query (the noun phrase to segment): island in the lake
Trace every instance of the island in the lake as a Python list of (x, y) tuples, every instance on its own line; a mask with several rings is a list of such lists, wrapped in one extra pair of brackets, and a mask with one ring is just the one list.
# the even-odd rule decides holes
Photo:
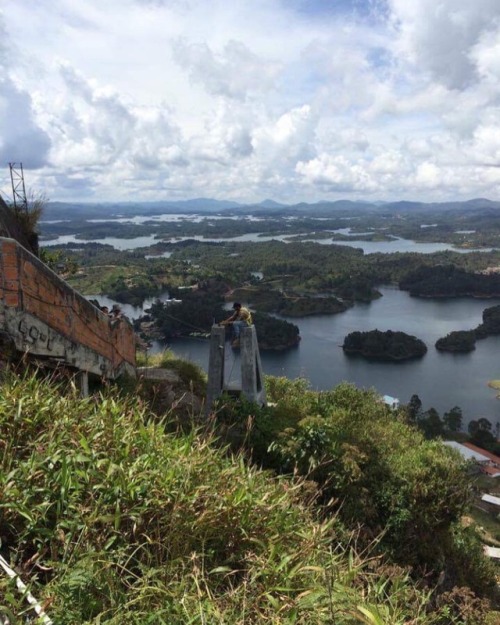
[(388, 361), (393, 361), (397, 362), (410, 359), (423, 357), (428, 350), (424, 342), (416, 337), (399, 331), (390, 331), (383, 332), (376, 329), (368, 332), (353, 332), (347, 335), (344, 340), (343, 349), (346, 354), (355, 355), (359, 355), (369, 360)]
[(437, 340), (435, 346), (439, 351), (460, 352), (466, 353), (475, 349), (475, 344), (476, 340), (484, 339), (491, 336), (500, 334), (500, 305), (484, 309), (482, 316), (483, 321), (474, 329), (466, 331), (453, 331), (446, 336)]
[(467, 331), (451, 331), (448, 335), (437, 340), (435, 346), (439, 351), (460, 352), (466, 353), (474, 350), (475, 346), (476, 338), (474, 330)]

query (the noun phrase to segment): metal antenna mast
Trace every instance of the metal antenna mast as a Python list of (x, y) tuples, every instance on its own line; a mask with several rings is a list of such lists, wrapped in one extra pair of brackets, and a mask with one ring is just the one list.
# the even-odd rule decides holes
[(28, 211), (28, 204), (25, 187), (23, 168), (22, 163), (16, 163), (14, 162), (9, 164), (11, 180), (14, 209), (18, 211), (22, 210), (27, 213)]

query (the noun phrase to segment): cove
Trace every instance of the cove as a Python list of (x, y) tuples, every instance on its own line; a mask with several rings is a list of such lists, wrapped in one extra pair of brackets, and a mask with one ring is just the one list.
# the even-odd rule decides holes
[[(487, 338), (476, 343), (476, 350), (467, 354), (451, 354), (437, 351), (434, 346), (436, 340), (454, 330), (467, 330), (481, 323), (483, 309), (500, 303), (500, 299), (459, 299), (435, 300), (415, 298), (395, 288), (386, 287), (381, 289), (382, 297), (368, 304), (359, 304), (338, 315), (328, 315), (288, 320), (299, 326), (302, 339), (298, 347), (282, 352), (261, 352), (263, 368), (266, 374), (291, 378), (303, 377), (309, 379), (312, 389), (329, 390), (344, 380), (362, 388), (374, 388), (380, 393), (398, 397), (403, 404), (408, 402), (412, 394), (418, 394), (425, 410), (434, 407), (441, 415), (457, 404), (463, 410), (464, 428), (470, 420), (485, 417), (495, 425), (500, 419), (500, 400), (496, 399), (496, 392), (487, 386), (488, 380), (500, 378), (500, 336)], [(428, 352), (422, 359), (400, 363), (368, 362), (358, 357), (346, 357), (341, 347), (345, 335), (353, 331), (398, 330), (417, 336), (427, 344)], [(207, 370), (209, 346), (208, 340), (183, 338), (169, 342), (168, 347), (179, 356), (195, 362)], [(239, 368), (238, 353), (227, 349), (226, 375), (235, 379)], [(156, 342), (150, 352), (160, 351), (167, 346)]]
[[(299, 326), (302, 339), (298, 347), (282, 352), (261, 352), (263, 368), (266, 374), (291, 378), (303, 377), (308, 379), (313, 389), (329, 390), (344, 380), (362, 388), (375, 388), (381, 395), (388, 394), (399, 398), (402, 403), (407, 403), (413, 393), (419, 394), (424, 410), (435, 407), (441, 415), (457, 404), (463, 411), (465, 427), (470, 420), (485, 416), (495, 426), (500, 419), (500, 400), (496, 399), (496, 392), (487, 386), (488, 380), (500, 378), (500, 336), (477, 341), (475, 351), (467, 354), (451, 354), (437, 351), (434, 346), (436, 340), (454, 330), (468, 330), (481, 323), (483, 309), (500, 303), (500, 299), (459, 299), (437, 300), (415, 298), (395, 288), (386, 287), (381, 289), (382, 297), (367, 304), (358, 304), (341, 314), (319, 316), (288, 320)], [(402, 331), (419, 337), (427, 344), (428, 352), (422, 359), (400, 363), (369, 362), (357, 357), (346, 357), (341, 347), (345, 335), (354, 331), (368, 331), (373, 329)], [(149, 353), (159, 353), (167, 347), (179, 356), (197, 363), (207, 371), (208, 365), (209, 341), (198, 338), (180, 338), (167, 343), (154, 342)], [(236, 379), (239, 368), (238, 352), (226, 349), (226, 376)], [(132, 320), (143, 314), (143, 309), (122, 304), (122, 311)], [(102, 304), (113, 306), (114, 300), (101, 296), (94, 296)], [(144, 303), (145, 310), (151, 305), (152, 299)], [(161, 299), (169, 298), (166, 292)]]

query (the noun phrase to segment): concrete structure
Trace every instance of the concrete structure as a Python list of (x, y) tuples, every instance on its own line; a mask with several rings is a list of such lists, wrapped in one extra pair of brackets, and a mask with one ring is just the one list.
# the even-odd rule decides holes
[(214, 325), (211, 329), (206, 410), (207, 414), (211, 409), (214, 401), (224, 392), (237, 393), (244, 396), (248, 400), (262, 406), (266, 404), (266, 399), (262, 368), (255, 327), (251, 326), (242, 329), (240, 336), (241, 364), (241, 385), (229, 385), (225, 379), (225, 327)]
[(499, 497), (492, 495), (487, 494), (483, 494), (481, 498), (481, 501), (486, 503), (490, 505), (496, 509), (496, 512), (498, 512), (498, 508), (500, 508), (500, 497)]
[(481, 465), (489, 465), (490, 460), (486, 454), (486, 452), (482, 453), (484, 450), (479, 451), (475, 449), (471, 449), (464, 444), (459, 443), (455, 441), (444, 441), (444, 444), (458, 451), (462, 456), (466, 460), (471, 460)]
[(444, 441), (444, 444), (455, 449), (460, 452), (464, 459), (473, 461), (481, 472), (493, 478), (500, 477), (500, 458), (488, 451), (467, 442), (462, 444), (455, 441)]
[(500, 469), (500, 457), (492, 453), (469, 442), (464, 442), (464, 446), (473, 452), (481, 454), (489, 459), (491, 466)]
[(125, 372), (135, 376), (135, 335), (132, 327), (127, 320), (113, 321), (60, 278), (35, 256), (13, 239), (0, 238), (0, 343), (3, 355), (8, 351), (12, 355), (27, 354), (52, 364), (60, 364), (80, 372), (79, 379), (83, 394), (87, 387), (89, 373), (108, 378), (115, 378)]
[(491, 558), (496, 560), (500, 559), (500, 548), (488, 546), (489, 545), (483, 545), (483, 548), (485, 555)]
[(495, 478), (500, 477), (500, 469), (494, 466), (490, 465), (485, 465), (487, 466), (482, 466), (481, 469), (482, 472), (490, 477)]
[(389, 407), (393, 410), (397, 410), (399, 408), (400, 404), (400, 400), (397, 398), (388, 395), (384, 395), (382, 398), (383, 402)]

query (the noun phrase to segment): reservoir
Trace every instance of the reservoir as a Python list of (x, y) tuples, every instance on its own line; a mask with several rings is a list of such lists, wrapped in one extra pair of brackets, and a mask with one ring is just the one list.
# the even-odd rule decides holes
[[(375, 388), (379, 394), (397, 397), (403, 405), (416, 393), (422, 401), (423, 409), (435, 408), (441, 415), (455, 406), (462, 408), (465, 427), (470, 420), (485, 417), (495, 426), (500, 419), (500, 403), (494, 390), (488, 387), (488, 380), (500, 378), (500, 335), (476, 342), (476, 350), (467, 354), (453, 354), (436, 350), (434, 346), (436, 340), (454, 330), (466, 330), (476, 327), (482, 320), (482, 313), (485, 308), (500, 304), (500, 299), (457, 299), (435, 300), (410, 297), (407, 293), (394, 288), (381, 288), (382, 297), (367, 304), (358, 304), (341, 314), (318, 316), (288, 320), (299, 326), (302, 339), (298, 347), (281, 352), (261, 352), (262, 366), (266, 374), (291, 378), (303, 377), (308, 379), (312, 389), (328, 390), (345, 380), (362, 388)], [(368, 331), (374, 329), (400, 331), (416, 336), (426, 343), (428, 350), (423, 358), (400, 363), (369, 362), (361, 358), (346, 356), (341, 348), (345, 335), (354, 331)], [(181, 338), (168, 343), (168, 347), (177, 355), (197, 363), (207, 370), (208, 364), (209, 340), (197, 338)], [(236, 378), (240, 367), (238, 352), (226, 347), (226, 377)], [(133, 318), (142, 311), (122, 305), (124, 313)], [(154, 343), (151, 353), (165, 349), (166, 345)], [(101, 302), (111, 304), (111, 300), (97, 296)]]
[[(460, 253), (468, 253), (478, 251), (491, 251), (491, 248), (484, 248), (479, 250), (471, 248), (456, 248), (446, 243), (439, 243), (417, 242), (408, 239), (396, 238), (389, 241), (366, 241), (353, 239), (349, 241), (337, 241), (332, 238), (318, 239), (309, 239), (321, 245), (339, 245), (355, 247), (363, 250), (365, 254), (380, 253), (412, 252), (416, 253), (429, 254), (442, 251), (452, 251)], [(74, 234), (63, 235), (51, 240), (40, 240), (41, 247), (50, 247), (56, 245), (74, 244), (75, 248), (84, 243), (98, 243), (111, 246), (120, 251), (131, 250), (158, 244), (161, 240), (152, 235), (141, 236), (129, 239), (110, 237), (91, 239), (80, 239)], [(291, 242), (294, 238), (286, 235), (268, 235), (253, 233), (249, 233), (230, 238), (209, 238), (198, 235), (186, 237), (177, 237), (164, 241), (174, 243), (189, 240), (194, 240), (202, 242), (263, 242), (275, 240), (286, 242)]]
[[(266, 374), (291, 378), (303, 377), (309, 380), (312, 389), (328, 390), (345, 380), (362, 388), (374, 388), (379, 394), (397, 397), (403, 405), (416, 393), (422, 401), (423, 409), (435, 408), (441, 415), (455, 406), (462, 408), (465, 428), (470, 420), (485, 417), (495, 426), (500, 420), (500, 400), (496, 399), (496, 392), (487, 386), (489, 380), (500, 379), (500, 336), (487, 338), (476, 343), (476, 350), (467, 354), (439, 353), (434, 346), (436, 340), (455, 330), (468, 330), (476, 327), (482, 320), (482, 313), (485, 308), (500, 304), (500, 299), (456, 299), (438, 300), (415, 298), (395, 288), (386, 287), (381, 289), (382, 297), (367, 304), (358, 304), (341, 314), (288, 319), (299, 327), (302, 340), (298, 347), (281, 352), (261, 352), (263, 368)], [(400, 331), (418, 337), (426, 343), (428, 350), (423, 358), (402, 363), (368, 362), (361, 358), (346, 356), (341, 347), (347, 334), (354, 331), (369, 331), (374, 329)], [(365, 241), (353, 239), (348, 241), (317, 240), (324, 245), (334, 243), (362, 248), (365, 253), (415, 252), (424, 254), (451, 249), (466, 253), (474, 250), (457, 250), (444, 243), (421, 243), (399, 238), (388, 241)], [(197, 363), (207, 371), (208, 365), (209, 341), (201, 338), (181, 338), (167, 344), (154, 343), (150, 353), (158, 352), (168, 347), (179, 356)], [(95, 240), (122, 250), (146, 246), (159, 242), (151, 235), (133, 239), (107, 238)], [(228, 348), (226, 352), (226, 377), (234, 380), (239, 371), (239, 354)], [(252, 233), (233, 238), (232, 241), (263, 241), (275, 238), (286, 241), (287, 237), (260, 236)], [(42, 246), (59, 243), (83, 243), (73, 235), (65, 235), (51, 241), (41, 241)], [(122, 305), (123, 312), (131, 319), (140, 316), (144, 310)], [(106, 297), (96, 296), (102, 304), (112, 305), (113, 301)], [(189, 238), (207, 241), (211, 239), (195, 236)], [(152, 304), (149, 300), (143, 305), (146, 309)], [(212, 239), (220, 242), (228, 239)]]

